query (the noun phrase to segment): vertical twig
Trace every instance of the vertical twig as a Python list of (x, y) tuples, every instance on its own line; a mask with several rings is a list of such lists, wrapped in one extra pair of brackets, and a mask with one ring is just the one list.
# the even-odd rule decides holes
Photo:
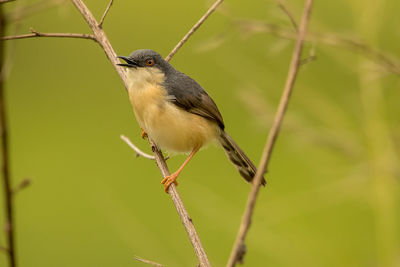
[(281, 9), (288, 17), (290, 21), (296, 32), (297, 34), (298, 32), (298, 27), (296, 21), (293, 16), (292, 14), (285, 6), (282, 2), (282, 0), (278, 0), (278, 7), (281, 8)]
[(104, 22), (105, 18), (109, 11), (113, 3), (113, 0), (110, 0), (110, 1), (100, 21), (98, 25), (99, 29), (100, 27), (101, 29)]
[(166, 61), (170, 61), (170, 60), (177, 52), (190, 37), (202, 24), (216, 9), (223, 1), (224, 0), (217, 0), (208, 10), (200, 19), (178, 43), (173, 49), (170, 53), (165, 59)]
[(261, 179), (267, 168), (272, 152), (276, 140), (285, 114), (297, 75), (300, 64), (300, 60), (303, 44), (307, 29), (307, 27), (311, 12), (313, 0), (306, 0), (306, 1), (300, 25), (296, 43), (293, 53), (288, 75), (285, 86), (272, 127), (269, 134), (257, 172), (254, 178), (252, 188), (248, 198), (246, 206), (235, 242), (228, 262), (226, 267), (231, 267), (235, 266), (236, 262), (243, 261), (245, 243), (244, 241), (250, 226), (251, 220), (259, 190)]
[[(4, 188), (5, 208), (6, 212), (5, 217), (5, 229), (7, 240), (7, 253), (9, 257), (9, 261), (10, 267), (16, 267), (15, 244), (15, 225), (13, 216), (14, 214), (12, 198), (12, 193), (9, 169), (9, 161), (8, 140), (7, 129), (5, 100), (4, 85), (4, 79), (2, 74), (0, 77), (0, 110), (1, 144), (2, 168), (3, 184)], [(0, 37), (5, 36), (5, 27), (6, 21), (3, 14), (2, 5), (0, 5)], [(3, 73), (4, 61), (4, 42), (0, 41), (0, 64), (1, 68), (0, 73)]]

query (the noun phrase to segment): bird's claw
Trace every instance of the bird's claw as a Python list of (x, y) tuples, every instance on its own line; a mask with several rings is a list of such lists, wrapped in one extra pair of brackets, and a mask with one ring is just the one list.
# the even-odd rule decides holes
[(142, 129), (141, 136), (143, 139), (146, 139), (148, 136), (146, 132)]
[(174, 173), (170, 175), (165, 177), (161, 182), (163, 184), (164, 184), (166, 194), (167, 192), (168, 194), (168, 189), (171, 184), (174, 183), (176, 187), (178, 184), (178, 182), (176, 180), (178, 176), (178, 174)]

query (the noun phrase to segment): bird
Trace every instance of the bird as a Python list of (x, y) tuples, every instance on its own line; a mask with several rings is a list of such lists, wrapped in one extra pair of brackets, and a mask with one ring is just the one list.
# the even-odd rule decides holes
[[(176, 69), (157, 52), (150, 49), (141, 49), (133, 52), (128, 56), (116, 56), (125, 62), (116, 64), (126, 69), (129, 98), (137, 121), (142, 130), (142, 137), (149, 137), (161, 148), (169, 152), (178, 153), (188, 153), (189, 155), (177, 171), (166, 177), (161, 181), (167, 194), (170, 184), (178, 184), (176, 180), (186, 165), (200, 149), (215, 141), (221, 145), (229, 159), (247, 182), (252, 182), (256, 172), (256, 167), (243, 151), (225, 131), (225, 125), (221, 114), (212, 98), (208, 94), (194, 79)], [(263, 176), (261, 184), (265, 186), (266, 182)]]

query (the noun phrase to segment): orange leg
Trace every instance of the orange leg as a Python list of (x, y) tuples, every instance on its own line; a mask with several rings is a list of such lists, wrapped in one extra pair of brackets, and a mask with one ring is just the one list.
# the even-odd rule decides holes
[(142, 133), (141, 131), (141, 137), (144, 139), (148, 137), (147, 133), (141, 128)]
[(178, 184), (176, 181), (176, 180), (183, 169), (192, 158), (199, 149), (200, 148), (195, 148), (190, 154), (181, 166), (177, 171), (170, 175), (165, 177), (161, 182), (163, 185), (164, 183), (165, 191), (166, 192), (168, 193), (168, 189), (171, 184), (174, 183), (175, 185), (179, 185)]

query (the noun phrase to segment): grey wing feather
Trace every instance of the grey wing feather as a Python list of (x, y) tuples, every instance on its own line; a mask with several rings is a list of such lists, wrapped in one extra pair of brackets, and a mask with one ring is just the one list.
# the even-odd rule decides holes
[(177, 71), (173, 75), (169, 75), (167, 79), (164, 81), (164, 85), (168, 92), (168, 97), (166, 98), (177, 106), (189, 112), (203, 117), (207, 119), (215, 121), (223, 130), (224, 128), (224, 124), (223, 119), (215, 103), (203, 88), (194, 80), (188, 76)]

